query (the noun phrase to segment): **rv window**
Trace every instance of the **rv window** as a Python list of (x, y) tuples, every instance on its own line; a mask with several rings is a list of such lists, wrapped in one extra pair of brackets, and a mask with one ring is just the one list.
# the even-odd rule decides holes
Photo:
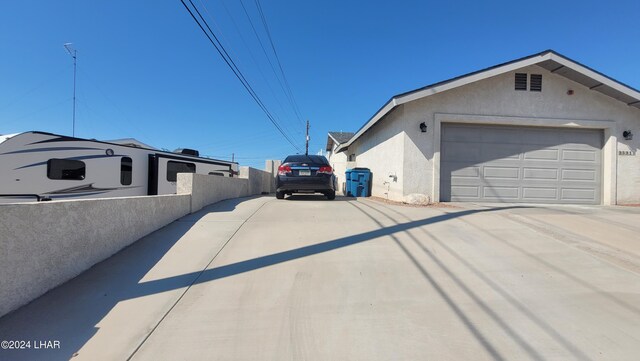
[(167, 181), (171, 182), (175, 182), (177, 179), (177, 173), (196, 173), (196, 165), (192, 163), (179, 162), (173, 161), (168, 161), (167, 166)]
[(132, 159), (129, 157), (122, 157), (121, 160), (121, 168), (120, 181), (122, 185), (131, 185), (132, 181)]
[(81, 161), (65, 159), (49, 159), (47, 163), (47, 176), (49, 179), (60, 180), (84, 180), (86, 172), (85, 163)]
[(224, 176), (224, 174), (219, 172), (209, 172), (208, 175)]

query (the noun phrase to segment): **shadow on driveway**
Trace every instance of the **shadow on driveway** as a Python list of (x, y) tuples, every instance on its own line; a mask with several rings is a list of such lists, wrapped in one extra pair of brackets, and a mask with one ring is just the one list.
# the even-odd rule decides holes
[[(284, 200), (289, 201), (330, 201), (324, 195), (314, 194), (295, 194), (290, 196), (286, 196)], [(336, 195), (336, 198), (331, 202), (340, 201), (352, 201), (357, 199), (353, 197), (341, 196)]]
[[(336, 250), (349, 246), (420, 227), (478, 213), (497, 211), (523, 207), (513, 206), (458, 211), (385, 227), (362, 233), (222, 266), (146, 282), (139, 282), (169, 250), (195, 225), (198, 220), (209, 212), (231, 211), (247, 198), (220, 202), (190, 216), (190, 221), (179, 220), (147, 236), (63, 285), (54, 289), (26, 306), (0, 319), (0, 339), (23, 339), (60, 340), (63, 348), (56, 350), (0, 351), (0, 359), (54, 360), (70, 358), (95, 335), (99, 323), (118, 303), (136, 298), (184, 288), (186, 293), (191, 285), (209, 282), (301, 258)], [(500, 355), (487, 344), (482, 335), (474, 333), (496, 359), (501, 359)], [(314, 196), (299, 196), (308, 201), (319, 200)], [(338, 197), (339, 202), (353, 200), (347, 197)], [(473, 325), (466, 321), (466, 325), (473, 331)]]

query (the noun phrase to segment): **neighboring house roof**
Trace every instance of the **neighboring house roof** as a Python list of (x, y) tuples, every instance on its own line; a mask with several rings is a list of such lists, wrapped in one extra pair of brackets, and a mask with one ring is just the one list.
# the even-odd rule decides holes
[(532, 65), (538, 65), (549, 71), (581, 84), (592, 90), (597, 91), (634, 107), (640, 109), (640, 91), (566, 57), (552, 50), (548, 50), (509, 62), (440, 82), (394, 96), (365, 123), (348, 142), (343, 143), (337, 148), (336, 152), (344, 151), (356, 140), (382, 118), (396, 107), (402, 104), (481, 80)]
[(344, 143), (348, 141), (352, 138), (355, 133), (351, 132), (329, 132), (328, 134), (326, 150), (330, 152), (333, 148), (334, 144), (338, 144), (339, 145)]

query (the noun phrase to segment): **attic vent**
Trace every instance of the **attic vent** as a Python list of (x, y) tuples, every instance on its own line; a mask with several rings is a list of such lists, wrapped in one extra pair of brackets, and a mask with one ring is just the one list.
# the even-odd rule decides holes
[(526, 91), (527, 89), (527, 74), (525, 73), (516, 73), (515, 76), (515, 90), (519, 90)]
[(531, 74), (530, 85), (530, 91), (539, 92), (541, 92), (542, 88), (542, 75), (540, 74)]

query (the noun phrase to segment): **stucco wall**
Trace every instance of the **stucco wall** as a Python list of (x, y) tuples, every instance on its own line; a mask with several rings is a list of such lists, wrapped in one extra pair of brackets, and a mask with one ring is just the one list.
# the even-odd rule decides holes
[(190, 212), (192, 213), (201, 209), (205, 206), (222, 200), (261, 194), (264, 192), (269, 193), (271, 179), (271, 174), (257, 169), (246, 167), (240, 167), (240, 178), (234, 178), (188, 173), (180, 173), (177, 175), (178, 185), (177, 190), (178, 194), (191, 194)]
[(274, 193), (276, 191), (275, 180), (276, 175), (277, 177), (278, 167), (281, 165), (282, 161), (278, 160), (266, 160), (265, 163), (265, 172), (269, 174), (270, 174), (271, 178), (269, 185), (269, 191), (270, 193)]
[(249, 179), (248, 188), (248, 195), (256, 195), (264, 193), (270, 193), (271, 185), (271, 173), (257, 169), (249, 167), (241, 167), (239, 178)]
[(345, 172), (347, 168), (347, 156), (348, 152), (335, 153), (335, 149), (339, 146), (335, 144), (333, 149), (328, 155), (328, 159), (330, 164), (333, 169), (334, 174), (336, 178), (337, 192), (343, 195), (343, 190), (345, 182)]
[[(612, 159), (604, 159), (605, 183), (607, 168), (617, 169), (617, 176), (614, 180), (613, 203), (640, 203), (640, 117), (640, 110), (534, 65), (516, 71), (543, 75), (543, 92), (514, 91), (514, 71), (407, 103), (392, 112), (400, 115), (395, 125), (375, 126), (354, 143), (356, 149), (362, 149), (361, 145), (367, 144), (368, 151), (379, 155), (371, 155), (368, 159), (380, 159), (386, 156), (395, 161), (399, 156), (390, 152), (401, 153), (400, 148), (385, 146), (376, 146), (374, 150), (370, 149), (381, 136), (377, 132), (384, 132), (383, 139), (393, 134), (404, 137), (402, 162), (404, 177), (399, 180), (401, 190), (390, 193), (397, 201), (412, 193), (422, 193), (434, 198), (434, 190), (439, 187), (433, 183), (440, 180), (433, 175), (438, 165), (433, 162), (439, 152), (435, 123), (436, 115), (455, 114), (462, 120), (465, 114), (475, 116), (513, 117), (517, 122), (517, 118), (540, 119), (540, 125), (556, 125), (565, 122), (567, 126), (581, 126), (589, 122), (611, 121), (615, 129), (607, 140), (611, 140)], [(622, 131), (628, 129), (636, 135), (633, 140), (623, 140)], [(621, 150), (637, 151), (635, 156), (616, 155)], [(428, 125), (427, 133), (421, 133), (418, 126), (422, 121)], [(586, 121), (581, 124), (572, 124), (571, 120)], [(358, 159), (358, 166), (367, 166)], [(566, 94), (569, 89), (574, 91), (573, 95)]]
[(403, 188), (402, 184), (404, 177), (403, 152), (405, 140), (403, 116), (404, 108), (400, 106), (378, 122), (366, 135), (350, 146), (346, 153), (351, 154), (355, 152), (357, 167), (369, 168), (373, 174), (371, 191), (373, 196), (397, 200), (403, 200)]
[(177, 175), (178, 185), (177, 190), (178, 194), (191, 194), (190, 211), (192, 213), (201, 209), (205, 206), (226, 199), (242, 197), (249, 195), (249, 180), (241, 178), (232, 178), (199, 174), (187, 173), (180, 173)]
[(146, 235), (189, 213), (189, 195), (162, 195), (153, 196), (11, 204), (0, 204), (0, 292), (0, 316), (32, 300), (58, 285), (63, 283)]
[(92, 266), (146, 235), (185, 215), (199, 210), (207, 205), (221, 200), (259, 194), (269, 191), (272, 178), (271, 173), (243, 166), (240, 179), (202, 174), (180, 173), (177, 177), (178, 195), (169, 195), (58, 201), (35, 203), (0, 204), (0, 316), (34, 299), (49, 290), (71, 279)]

